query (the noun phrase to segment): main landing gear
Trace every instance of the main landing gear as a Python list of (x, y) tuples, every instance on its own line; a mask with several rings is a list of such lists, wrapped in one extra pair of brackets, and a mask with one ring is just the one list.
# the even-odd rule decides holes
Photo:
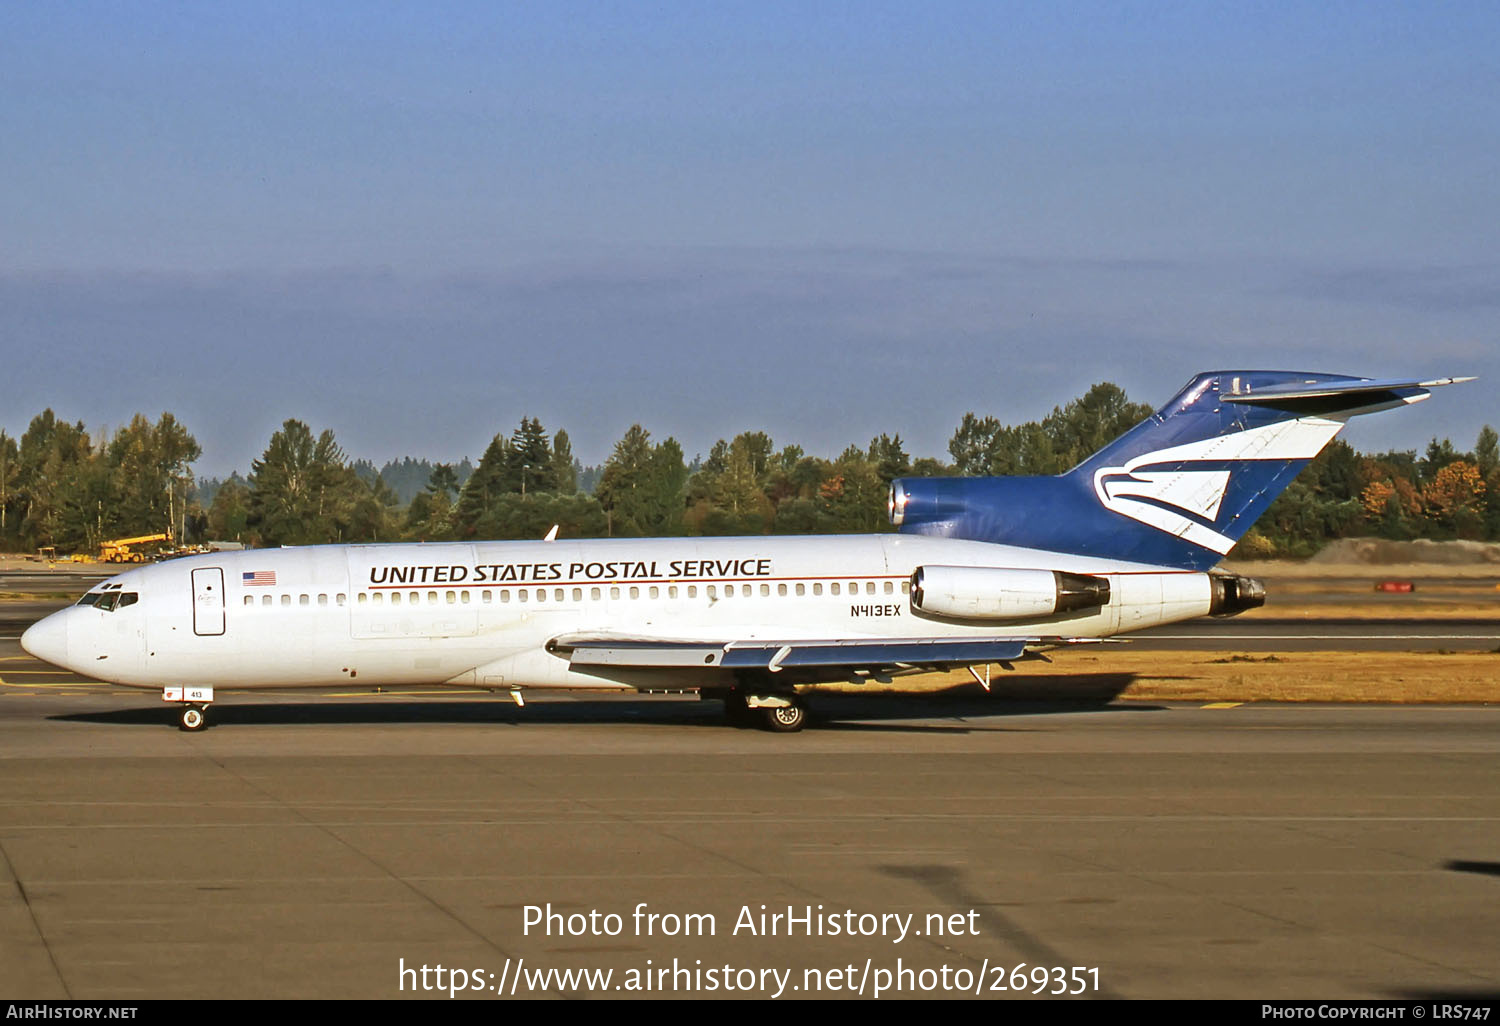
[(801, 697), (794, 692), (750, 693), (735, 689), (724, 694), (726, 718), (732, 726), (758, 726), (773, 732), (798, 732), (806, 725), (806, 707)]

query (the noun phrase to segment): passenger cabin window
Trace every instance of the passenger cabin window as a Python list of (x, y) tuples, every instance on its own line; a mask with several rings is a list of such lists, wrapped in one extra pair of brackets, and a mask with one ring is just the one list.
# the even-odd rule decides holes
[(892, 594), (894, 591), (894, 586), (892, 581), (884, 581), (884, 593), (888, 595)]
[(833, 595), (839, 595), (841, 592), (841, 588), (840, 583), (836, 582), (830, 583), (830, 593)]
[(310, 605), (310, 596), (307, 594), (300, 594), (298, 604), (301, 606), (306, 606)]
[(554, 591), (553, 597), (555, 601), (560, 602), (564, 601), (565, 597), (565, 589), (557, 588)]
[(795, 586), (795, 594), (800, 597), (805, 596), (806, 592), (806, 586), (802, 583), (797, 583)]
[(876, 585), (874, 581), (868, 581), (866, 584), (866, 593), (873, 596), (876, 592)]
[(632, 586), (629, 590), (629, 598), (633, 600), (640, 598), (640, 591), (638, 587)]
[(273, 603), (272, 595), (268, 594), (263, 594), (261, 600), (261, 604), (263, 608), (271, 606)]
[(328, 596), (325, 592), (318, 595), (318, 605), (324, 607), (328, 606)]
[(581, 602), (583, 599), (583, 588), (572, 588), (572, 597), (574, 602)]
[(602, 595), (601, 589), (598, 587), (592, 587), (590, 590), (590, 598), (593, 600), (597, 600), (601, 599)]
[(612, 586), (610, 589), (610, 599), (619, 599), (621, 595), (620, 588), (616, 586)]
[(770, 593), (770, 588), (768, 584), (760, 584), (760, 593), (762, 597), (767, 597)]
[(246, 594), (243, 599), (243, 605), (247, 607), (253, 606), (254, 602), (254, 596)]
[(813, 594), (820, 597), (823, 593), (823, 585), (820, 583), (813, 583)]
[(283, 594), (281, 597), (281, 606), (290, 606), (292, 603), (292, 596), (289, 594)]

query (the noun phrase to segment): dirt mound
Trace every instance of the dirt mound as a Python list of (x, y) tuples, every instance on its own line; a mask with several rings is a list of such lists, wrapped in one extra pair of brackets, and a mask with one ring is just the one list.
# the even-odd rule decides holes
[(1471, 566), (1477, 564), (1500, 564), (1500, 544), (1458, 540), (1441, 542), (1425, 540), (1400, 541), (1372, 538), (1340, 539), (1330, 543), (1307, 561), (1311, 564), (1362, 564), (1367, 565), (1422, 564), (1449, 566)]

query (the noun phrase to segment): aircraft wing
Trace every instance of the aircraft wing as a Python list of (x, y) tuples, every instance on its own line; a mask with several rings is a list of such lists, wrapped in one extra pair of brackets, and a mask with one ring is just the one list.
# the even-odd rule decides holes
[(1059, 639), (1001, 637), (754, 640), (734, 639), (674, 639), (601, 635), (569, 635), (554, 640), (552, 649), (570, 652), (570, 665), (626, 668), (685, 669), (706, 667), (772, 671), (821, 668), (876, 669), (883, 667), (953, 667), (1012, 661), (1022, 657), (1028, 645)]

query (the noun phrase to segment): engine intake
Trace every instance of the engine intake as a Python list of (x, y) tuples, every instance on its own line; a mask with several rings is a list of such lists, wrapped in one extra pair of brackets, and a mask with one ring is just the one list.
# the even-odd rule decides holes
[(1036, 618), (1104, 606), (1110, 598), (1110, 581), (1102, 577), (1045, 570), (980, 567), (924, 566), (914, 572), (911, 579), (911, 601), (913, 608), (931, 614), (976, 621), (995, 622)]

